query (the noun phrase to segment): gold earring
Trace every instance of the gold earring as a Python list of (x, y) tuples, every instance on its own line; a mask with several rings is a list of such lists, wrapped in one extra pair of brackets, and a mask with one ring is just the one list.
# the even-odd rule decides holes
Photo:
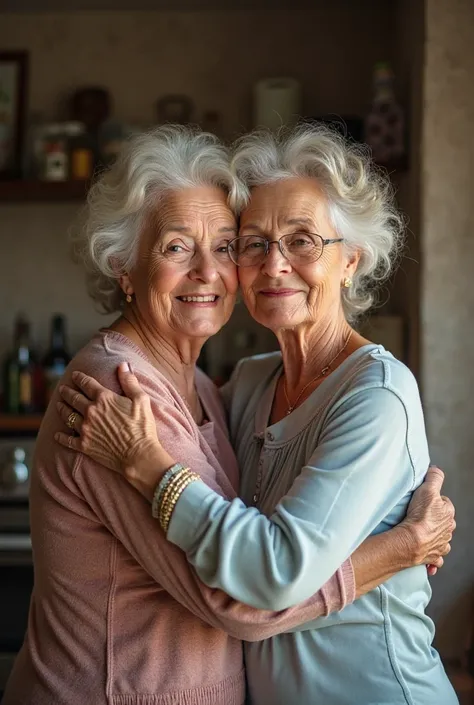
[(128, 295), (127, 293), (126, 298), (127, 303), (131, 303), (132, 301), (132, 297), (129, 293)]
[(344, 289), (345, 288), (350, 288), (352, 285), (352, 279), (348, 277), (346, 277), (343, 282)]

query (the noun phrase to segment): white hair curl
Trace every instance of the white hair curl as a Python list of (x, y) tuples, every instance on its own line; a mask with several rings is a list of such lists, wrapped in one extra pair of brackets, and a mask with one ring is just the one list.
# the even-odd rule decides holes
[(236, 212), (240, 212), (248, 203), (253, 187), (284, 179), (298, 177), (314, 177), (328, 200), (329, 215), (333, 225), (348, 251), (357, 250), (362, 254), (351, 287), (341, 289), (343, 307), (346, 318), (351, 321), (373, 306), (375, 289), (391, 275), (403, 247), (405, 224), (403, 218), (396, 208), (393, 189), (387, 174), (374, 166), (365, 149), (350, 142), (334, 130), (322, 124), (304, 124), (290, 130), (283, 129), (275, 135), (265, 130), (256, 130), (235, 142), (231, 167), (236, 177), (229, 202)]
[(155, 206), (158, 200), (170, 191), (201, 186), (217, 186), (228, 195), (233, 186), (234, 178), (230, 172), (228, 151), (215, 136), (193, 127), (166, 125), (130, 139), (123, 149), (116, 163), (96, 181), (90, 190), (80, 226), (72, 234), (73, 257), (85, 266), (88, 292), (101, 310), (106, 313), (117, 311), (122, 307), (124, 298), (117, 277), (133, 268), (142, 226), (151, 205)]

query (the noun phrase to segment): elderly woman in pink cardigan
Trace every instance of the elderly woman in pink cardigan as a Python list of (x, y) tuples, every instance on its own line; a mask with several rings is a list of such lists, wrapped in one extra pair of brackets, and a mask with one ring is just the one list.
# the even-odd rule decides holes
[[(75, 451), (75, 438), (68, 436), (65, 448), (53, 440), (63, 427), (57, 393), (48, 409), (37, 441), (31, 488), (31, 520), (35, 574), (27, 634), (6, 689), (3, 705), (242, 705), (246, 694), (241, 640), (258, 641), (285, 631), (301, 631), (314, 619), (340, 609), (400, 569), (421, 563), (441, 564), (453, 529), (452, 513), (441, 498), (436, 474), (415, 495), (408, 520), (385, 534), (368, 538), (322, 587), (315, 585), (313, 596), (297, 606), (284, 606), (278, 613), (253, 608), (201, 583), (182, 552), (161, 534), (144, 497), (117, 473), (106, 472), (97, 461)], [(78, 371), (95, 376), (109, 391), (121, 391), (116, 369), (123, 360), (128, 360), (149, 399), (162, 446), (190, 467), (221, 495), (232, 499), (239, 491), (239, 473), (217, 389), (195, 366), (202, 344), (221, 329), (232, 313), (237, 289), (236, 267), (228, 255), (228, 243), (237, 235), (236, 217), (227, 203), (232, 180), (227, 152), (212, 136), (178, 128), (164, 127), (132, 141), (114, 167), (91, 189), (87, 222), (77, 242), (77, 253), (86, 266), (90, 294), (108, 312), (119, 312), (119, 317), (109, 328), (99, 331), (71, 362), (63, 382), (72, 384)], [(68, 424), (73, 429), (78, 416), (67, 413)], [(133, 448), (138, 439), (125, 436), (122, 441)], [(287, 663), (289, 680), (298, 665)]]

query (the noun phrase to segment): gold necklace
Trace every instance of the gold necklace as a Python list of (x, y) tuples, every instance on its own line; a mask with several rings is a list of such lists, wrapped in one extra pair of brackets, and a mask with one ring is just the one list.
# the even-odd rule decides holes
[(312, 384), (322, 377), (326, 376), (332, 365), (343, 352), (346, 348), (354, 331), (351, 330), (343, 346), (325, 367), (319, 372), (317, 376), (313, 378), (303, 387), (293, 404), (290, 403), (286, 387), (286, 376), (283, 385), (283, 391), (288, 407), (286, 413), (287, 417), (295, 409), (301, 397), (307, 388)]

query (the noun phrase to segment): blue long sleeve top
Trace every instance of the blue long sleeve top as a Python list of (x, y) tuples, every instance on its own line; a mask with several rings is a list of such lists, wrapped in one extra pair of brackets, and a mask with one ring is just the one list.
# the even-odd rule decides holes
[[(269, 420), (277, 382), (282, 370), (280, 353), (243, 360), (224, 393), (228, 402), (230, 431), (241, 469), (241, 498), (228, 502), (203, 483), (192, 483), (183, 493), (173, 513), (167, 537), (184, 550), (203, 581), (256, 608), (282, 610), (314, 594), (367, 536), (391, 528), (403, 518), (412, 493), (422, 481), (430, 463), (422, 409), (416, 382), (408, 369), (380, 346), (368, 345), (349, 356), (292, 414), (272, 425)], [(424, 611), (431, 594), (425, 566), (406, 570), (337, 613), (303, 626), (298, 630), (246, 646), (246, 663), (251, 702), (255, 705), (450, 705), (458, 702), (432, 644), (434, 626)]]

